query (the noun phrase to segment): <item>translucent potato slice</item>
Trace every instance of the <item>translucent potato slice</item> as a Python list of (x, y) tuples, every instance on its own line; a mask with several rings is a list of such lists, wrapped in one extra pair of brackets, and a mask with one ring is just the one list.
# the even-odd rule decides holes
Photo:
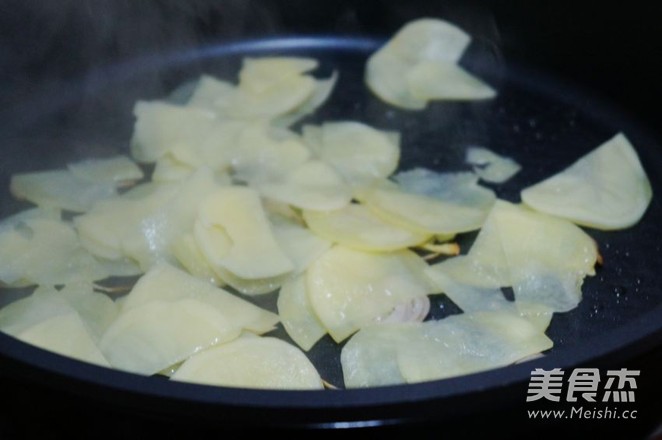
[(221, 80), (215, 77), (208, 75), (201, 75), (197, 81), (192, 94), (185, 104), (188, 106), (201, 108), (214, 111), (218, 111), (224, 108), (224, 101), (227, 101), (235, 91), (235, 86), (229, 82)]
[(293, 274), (299, 274), (305, 271), (313, 261), (314, 261), (331, 247), (332, 243), (328, 240), (317, 235), (303, 225), (289, 218), (280, 215), (270, 214), (269, 219), (275, 240), (294, 265)]
[(553, 343), (542, 331), (527, 320), (507, 311), (492, 311), (476, 313), (455, 315), (437, 321), (428, 321), (421, 323), (395, 324), (383, 324), (363, 328), (346, 343), (341, 352), (341, 360), (346, 387), (350, 388), (429, 381), (468, 374), (508, 365), (526, 357), (551, 348)]
[(455, 315), (439, 321), (430, 321), (420, 324), (420, 332), (416, 339), (400, 345), (397, 354), (397, 361), (404, 379), (408, 384), (474, 373), (508, 365), (532, 355), (550, 349), (554, 344), (546, 335), (527, 320), (512, 313), (494, 311)]
[(490, 99), (496, 97), (496, 91), (490, 86), (454, 63), (433, 61), (422, 61), (410, 68), (406, 73), (405, 79), (409, 93), (416, 99), (424, 101), (435, 100), (473, 100)]
[(386, 43), (385, 48), (401, 59), (408, 62), (429, 61), (441, 61), (454, 63), (459, 61), (471, 41), (471, 37), (465, 32), (455, 25), (443, 20), (431, 18), (421, 18), (407, 23)]
[(377, 215), (386, 221), (423, 234), (453, 234), (480, 229), (496, 198), (494, 192), (477, 184), (477, 177), (470, 173), (436, 173), (422, 168), (395, 175), (400, 185), (383, 185), (366, 192), (362, 197), (362, 202)]
[(111, 367), (91, 337), (79, 316), (75, 312), (57, 316), (37, 324), (16, 335), (17, 338), (25, 342), (53, 352), (85, 362), (107, 367)]
[(23, 221), (14, 228), (6, 230), (0, 233), (0, 281), (10, 285), (41, 284), (51, 285), (64, 284), (78, 280), (99, 280), (105, 278), (109, 275), (100, 263), (88, 252), (83, 248), (73, 228), (63, 221), (44, 218), (34, 218)]
[(317, 157), (334, 167), (349, 184), (356, 185), (364, 185), (387, 177), (394, 172), (397, 167), (400, 156), (399, 135), (393, 132), (380, 131), (360, 122), (347, 121), (327, 122), (318, 127), (314, 126), (305, 126), (303, 133), (304, 137)]
[(186, 359), (195, 353), (216, 344), (231, 340), (239, 336), (241, 328), (236, 326), (227, 315), (209, 306), (206, 302), (190, 298), (169, 301), (153, 300), (141, 305), (124, 309), (107, 330), (100, 341), (100, 349), (113, 367), (138, 374), (151, 375)]
[(420, 244), (431, 238), (430, 234), (417, 233), (410, 230), (401, 228), (384, 221), (363, 205), (357, 204), (350, 204), (338, 210), (330, 211), (304, 211), (303, 215), (308, 227), (318, 235), (336, 243), (359, 250), (372, 251), (388, 251), (402, 249)]
[(190, 358), (172, 375), (171, 380), (191, 382), (220, 386), (246, 388), (275, 389), (323, 389), (322, 381), (314, 366), (299, 349), (279, 339), (268, 337), (241, 337), (233, 341), (213, 347)]
[(277, 87), (281, 81), (306, 73), (317, 68), (318, 64), (317, 60), (309, 58), (297, 57), (268, 57), (254, 58), (248, 57), (243, 59), (242, 67), (239, 76), (239, 86), (248, 88), (257, 92), (261, 92), (272, 87)]
[(172, 243), (171, 250), (172, 253), (183, 268), (189, 273), (195, 277), (220, 286), (223, 282), (210, 266), (205, 257), (202, 253), (192, 233), (186, 233)]
[(231, 166), (234, 172), (234, 177), (238, 180), (255, 184), (260, 183), (284, 176), (292, 172), (306, 162), (311, 156), (310, 152), (303, 142), (292, 132), (288, 130), (279, 131), (262, 122), (246, 125), (237, 136), (235, 146), (231, 151), (230, 160)]
[(154, 170), (151, 177), (153, 182), (174, 182), (183, 180), (189, 177), (194, 171), (196, 168), (179, 160), (171, 153), (169, 152), (157, 159)]
[(634, 148), (624, 134), (619, 133), (559, 173), (521, 191), (522, 201), (536, 210), (568, 219), (576, 223), (598, 229), (609, 230), (628, 228), (638, 222), (645, 212), (652, 198), (652, 190), (651, 185)]
[(555, 311), (562, 312), (570, 310), (578, 305), (581, 299), (581, 286), (586, 275), (595, 275), (594, 267), (597, 259), (597, 247), (595, 241), (581, 229), (569, 221), (530, 210), (507, 202), (499, 201), (495, 206), (495, 219), (510, 274), (510, 283), (513, 288), (516, 300), (540, 303), (548, 306)]
[(408, 23), (383, 46), (369, 58), (366, 67), (365, 81), (372, 92), (385, 102), (404, 109), (417, 110), (424, 109), (429, 100), (449, 99), (458, 100), (489, 99), (497, 95), (492, 88), (457, 65), (462, 55), (470, 42), (470, 36), (456, 26), (439, 19), (423, 18)]
[(247, 187), (226, 187), (218, 190), (205, 199), (199, 207), (198, 220), (195, 230), (195, 237), (200, 248), (212, 267), (218, 266), (242, 278), (249, 279), (257, 279), (275, 277), (288, 273), (294, 269), (294, 265), (281, 249), (274, 237), (257, 192)]
[(468, 148), (466, 152), (466, 162), (473, 166), (473, 171), (483, 180), (487, 182), (498, 183), (502, 183), (508, 180), (520, 171), (521, 166), (511, 158), (502, 156), (486, 148), (473, 146)]
[(13, 196), (19, 199), (26, 200), (40, 206), (61, 209), (76, 212), (86, 212), (98, 201), (112, 197), (116, 194), (116, 186), (114, 182), (101, 181), (93, 182), (78, 178), (68, 170), (53, 170), (16, 174), (11, 177), (10, 190)]
[(293, 111), (309, 99), (315, 90), (315, 81), (311, 76), (297, 75), (281, 79), (276, 84), (260, 86), (253, 84), (249, 87), (240, 84), (230, 106), (230, 116), (243, 119), (270, 119)]
[(352, 195), (349, 188), (334, 168), (319, 160), (311, 160), (301, 165), (283, 178), (255, 185), (260, 194), (269, 199), (293, 205), (298, 208), (312, 210), (331, 210), (340, 208), (350, 203)]
[(292, 111), (287, 114), (278, 117), (273, 120), (274, 125), (283, 126), (288, 127), (299, 121), (299, 120), (312, 113), (329, 99), (334, 89), (338, 79), (338, 74), (335, 70), (329, 78), (316, 80), (315, 88), (312, 94), (307, 100)]
[(373, 323), (377, 320), (390, 314), (395, 307), (414, 298), (427, 295), (432, 288), (423, 271), (426, 266), (425, 262), (413, 252), (405, 250), (387, 253), (372, 253), (354, 250), (336, 245), (314, 262), (309, 268), (306, 274), (306, 284), (310, 302), (320, 321), (336, 342), (340, 342), (360, 328)]
[(69, 164), (68, 169), (76, 178), (90, 182), (107, 182), (120, 183), (130, 181), (140, 180), (144, 175), (143, 171), (132, 160), (127, 157), (122, 155), (100, 159), (89, 159)]
[(63, 355), (104, 366), (110, 366), (96, 345), (102, 332), (116, 315), (117, 310), (113, 302), (107, 297), (92, 291), (91, 284), (86, 287), (79, 286), (60, 291), (43, 287), (37, 288), (33, 294), (9, 304), (0, 310), (0, 330), (10, 334), (25, 342)]
[(208, 309), (212, 309), (225, 316), (224, 320), (228, 325), (260, 334), (272, 330), (278, 321), (278, 316), (268, 311), (258, 307), (236, 296), (207, 282), (196, 278), (191, 275), (168, 264), (157, 264), (139, 280), (121, 305), (123, 311), (144, 305), (154, 301), (174, 301), (186, 299), (194, 299), (203, 303)]
[(133, 135), (131, 142), (131, 151), (133, 158), (139, 162), (153, 162), (177, 145), (185, 145), (190, 146), (203, 142), (217, 122), (216, 113), (202, 108), (179, 106), (160, 101), (138, 101), (134, 107), (134, 114), (136, 118)]
[(326, 330), (317, 317), (309, 301), (308, 296), (305, 275), (300, 275), (285, 282), (279, 291), (277, 305), (279, 316), (287, 333), (294, 342), (302, 349), (306, 351), (310, 350), (316, 342), (326, 334)]

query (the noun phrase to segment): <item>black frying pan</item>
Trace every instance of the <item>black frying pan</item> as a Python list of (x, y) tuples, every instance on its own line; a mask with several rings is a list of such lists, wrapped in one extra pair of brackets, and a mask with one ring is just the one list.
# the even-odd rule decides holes
[[(131, 107), (135, 99), (154, 99), (204, 71), (233, 81), (243, 56), (282, 55), (312, 56), (321, 61), (320, 76), (336, 68), (341, 76), (331, 100), (306, 122), (351, 119), (402, 132), (402, 169), (419, 166), (443, 170), (462, 170), (465, 146), (482, 145), (515, 158), (524, 168), (513, 180), (493, 187), (501, 198), (517, 202), (520, 189), (558, 171), (617, 132), (624, 131), (636, 147), (653, 185), (654, 200), (640, 224), (620, 232), (586, 231), (598, 241), (605, 262), (596, 275), (584, 282), (584, 299), (576, 310), (555, 316), (547, 333), (556, 345), (544, 358), (484, 373), (421, 384), (356, 390), (298, 392), (230, 389), (171, 382), (104, 369), (51, 354), (0, 334), (1, 373), (5, 378), (52, 393), (66, 393), (107, 410), (125, 409), (151, 420), (176, 420), (210, 426), (343, 427), (423, 423), (448, 424), (501, 413), (509, 408), (520, 407), (526, 396), (526, 385), (532, 368), (567, 368), (579, 366), (621, 368), (628, 359), (662, 345), (662, 277), (659, 260), (662, 225), (661, 181), (662, 151), (658, 135), (649, 126), (594, 93), (529, 66), (496, 57), (492, 45), (477, 40), (461, 63), (496, 87), (500, 94), (494, 101), (469, 103), (435, 103), (423, 112), (406, 112), (389, 107), (370, 94), (362, 82), (365, 59), (383, 40), (377, 38), (312, 36), (304, 38), (259, 38), (212, 45), (199, 50), (146, 58), (91, 72), (83, 94), (78, 83), (70, 82), (38, 102), (39, 112), (26, 112), (35, 102), (17, 103), (14, 115), (22, 115), (0, 153), (2, 183), (5, 188), (11, 173), (59, 167), (73, 159), (125, 152), (132, 127)], [(326, 337), (312, 349), (309, 356), (328, 382), (342, 384), (338, 347)], [(431, 318), (438, 319), (460, 310), (440, 294), (433, 298)], [(23, 207), (4, 193), (0, 198), (3, 216)], [(248, 299), (275, 311), (275, 293)], [(466, 234), (459, 243), (467, 250), (475, 235)], [(281, 328), (273, 334), (287, 339)]]

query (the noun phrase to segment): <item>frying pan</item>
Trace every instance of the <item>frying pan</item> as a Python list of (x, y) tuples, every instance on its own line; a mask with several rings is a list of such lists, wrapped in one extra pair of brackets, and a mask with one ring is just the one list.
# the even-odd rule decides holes
[[(80, 73), (20, 100), (13, 93), (11, 105), (4, 110), (2, 127), (5, 134), (0, 153), (1, 185), (5, 189), (12, 173), (60, 167), (75, 158), (106, 156), (126, 151), (132, 127), (131, 108), (136, 99), (156, 99), (203, 72), (233, 81), (243, 56), (278, 55), (310, 56), (320, 60), (319, 76), (338, 70), (340, 78), (331, 99), (305, 122), (351, 119), (402, 132), (402, 170), (419, 166), (442, 170), (461, 170), (467, 145), (481, 145), (515, 158), (524, 169), (507, 183), (492, 186), (500, 198), (517, 202), (520, 189), (556, 172), (620, 131), (625, 132), (637, 149), (654, 189), (654, 200), (640, 223), (624, 231), (608, 232), (586, 229), (599, 244), (605, 262), (594, 277), (585, 280), (583, 300), (577, 309), (555, 316), (547, 333), (556, 345), (544, 358), (477, 374), (418, 384), (354, 390), (301, 391), (248, 390), (177, 383), (154, 377), (144, 377), (85, 364), (27, 345), (0, 333), (0, 374), (16, 393), (33, 392), (50, 402), (79, 402), (74, 408), (116, 411), (169, 426), (175, 418), (180, 426), (334, 428), (381, 426), (443, 426), (456, 433), (459, 420), (467, 431), (476, 420), (495, 422), (517, 407), (516, 422), (528, 427), (523, 403), (531, 370), (578, 367), (620, 368), (640, 354), (662, 347), (662, 273), (659, 262), (662, 228), (662, 175), (662, 148), (659, 129), (649, 123), (657, 116), (643, 105), (625, 106), (631, 99), (609, 92), (609, 74), (590, 88), (580, 68), (571, 78), (541, 54), (524, 60), (537, 49), (508, 46), (519, 23), (516, 18), (500, 22), (496, 5), (491, 16), (503, 31), (501, 43), (510, 50), (496, 50), (493, 39), (477, 38), (460, 64), (498, 88), (499, 96), (490, 102), (434, 103), (422, 112), (406, 112), (387, 106), (368, 91), (362, 80), (365, 60), (384, 40), (385, 36), (411, 17), (401, 12), (394, 17), (382, 10), (381, 29), (375, 22), (364, 27), (370, 31), (345, 35), (316, 33), (232, 39), (189, 49), (118, 61)], [(342, 384), (338, 347), (326, 337), (308, 355), (329, 383)], [(431, 318), (438, 319), (460, 311), (443, 295), (432, 296)], [(1, 192), (0, 211), (4, 216), (25, 206)], [(263, 307), (275, 310), (275, 293), (249, 299)], [(476, 234), (464, 234), (459, 241), (467, 250)], [(542, 31), (532, 40), (548, 51)], [(1, 291), (0, 305), (18, 294)], [(507, 10), (526, 14), (516, 3)], [(29, 408), (31, 399), (27, 393), (23, 407)], [(281, 328), (273, 334), (288, 339)], [(660, 96), (659, 87), (650, 94)], [(569, 51), (568, 60), (578, 55)]]

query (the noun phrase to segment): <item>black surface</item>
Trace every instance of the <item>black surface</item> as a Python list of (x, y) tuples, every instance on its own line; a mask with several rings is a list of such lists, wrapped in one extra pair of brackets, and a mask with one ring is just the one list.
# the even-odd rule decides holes
[[(124, 152), (131, 127), (131, 106), (136, 98), (155, 98), (203, 70), (233, 79), (242, 53), (296, 53), (323, 58), (322, 73), (338, 67), (342, 76), (332, 99), (312, 120), (358, 119), (380, 127), (403, 130), (403, 167), (424, 166), (447, 170), (461, 168), (464, 146), (478, 143), (515, 157), (525, 168), (516, 178), (496, 190), (501, 197), (514, 201), (520, 188), (552, 173), (623, 129), (638, 149), (657, 194), (662, 187), (658, 113), (651, 100), (660, 97), (660, 87), (646, 82), (653, 69), (645, 69), (646, 51), (659, 47), (645, 12), (611, 10), (609, 5), (598, 11), (577, 4), (571, 13), (558, 6), (527, 7), (517, 2), (499, 2), (472, 15), (472, 6), (430, 2), (424, 10), (445, 12), (478, 37), (462, 64), (494, 84), (501, 94), (494, 103), (433, 104), (425, 113), (408, 113), (387, 108), (368, 93), (361, 83), (362, 64), (373, 40), (357, 39), (302, 39), (287, 50), (285, 39), (266, 45), (215, 46), (193, 58), (188, 48), (198, 40), (180, 44), (186, 58), (172, 58), (167, 69), (154, 69), (163, 61), (159, 56), (108, 70), (119, 58), (116, 48), (101, 51), (98, 58), (73, 57), (44, 70), (44, 62), (76, 45), (75, 38), (55, 38), (56, 48), (39, 59), (29, 58), (35, 67), (26, 73), (21, 63), (2, 72), (10, 79), (13, 71), (24, 80), (2, 90), (10, 105), (3, 108), (0, 184), (5, 187), (12, 172), (60, 166), (73, 158)], [(182, 432), (203, 427), (302, 425), (315, 422), (386, 420), (423, 431), (445, 429), (451, 434), (541, 434), (593, 429), (641, 438), (660, 417), (659, 380), (662, 308), (662, 274), (659, 262), (662, 207), (657, 197), (640, 225), (627, 231), (605, 233), (589, 230), (599, 243), (606, 262), (596, 277), (586, 280), (584, 300), (577, 310), (556, 317), (548, 332), (557, 345), (548, 358), (528, 365), (433, 384), (356, 392), (300, 394), (222, 391), (214, 392), (183, 384), (170, 384), (81, 365), (14, 344), (6, 337), (0, 338), (1, 352), (46, 367), (46, 371), (2, 360), (3, 385), (15, 402), (0, 424), (0, 435), (20, 437), (22, 432), (42, 433), (100, 429), (128, 435), (147, 431)], [(533, 366), (570, 367), (581, 364), (591, 367), (641, 367), (642, 420), (634, 427), (623, 423), (554, 425), (527, 423), (523, 403), (529, 371)], [(256, 35), (304, 31), (387, 34), (421, 12), (413, 6), (372, 1), (352, 10), (345, 1), (303, 26), (295, 7), (266, 27), (247, 25), (229, 36)], [(312, 355), (331, 382), (338, 382), (336, 351), (323, 341)], [(14, 202), (3, 196), (0, 207), (3, 214), (18, 208)], [(613, 33), (614, 23), (627, 24), (635, 33)], [(134, 48), (136, 56), (150, 54), (150, 44)], [(46, 106), (59, 105), (57, 116), (43, 114)], [(207, 24), (202, 39), (218, 37)], [(640, 18), (637, 26), (628, 23), (636, 16)]]

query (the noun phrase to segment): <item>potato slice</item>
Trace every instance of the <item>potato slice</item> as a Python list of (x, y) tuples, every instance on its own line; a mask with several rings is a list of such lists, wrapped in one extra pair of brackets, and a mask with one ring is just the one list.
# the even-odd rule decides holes
[(425, 108), (428, 101), (441, 99), (466, 100), (493, 98), (496, 93), (492, 88), (456, 65), (470, 42), (470, 36), (454, 25), (439, 19), (422, 18), (408, 23), (385, 44), (369, 58), (366, 67), (365, 82), (374, 94), (387, 103), (403, 109), (418, 110)]
[(235, 90), (235, 86), (229, 82), (221, 80), (215, 77), (206, 74), (200, 76), (196, 83), (192, 94), (185, 105), (192, 107), (200, 108), (217, 112), (225, 108), (225, 102), (230, 99)]
[[(109, 275), (101, 264), (88, 252), (83, 248), (74, 230), (71, 225), (62, 221), (43, 218), (34, 218), (23, 221), (14, 228), (6, 230), (0, 233), (0, 280), (8, 285), (43, 284), (49, 285), (64, 284), (79, 280), (93, 281), (105, 278)], [(52, 257), (57, 254), (57, 258)]]
[(341, 360), (346, 387), (351, 388), (393, 384), (421, 382), (468, 374), (508, 365), (526, 357), (551, 348), (553, 343), (542, 331), (527, 320), (507, 311), (492, 311), (450, 316), (438, 321), (428, 321), (421, 323), (395, 324), (383, 324), (363, 328), (346, 343), (341, 352)]
[(299, 274), (304, 272), (309, 266), (314, 261), (331, 247), (332, 243), (328, 240), (314, 234), (311, 230), (291, 219), (280, 215), (270, 214), (269, 219), (275, 240), (294, 265), (293, 274)]
[(487, 182), (498, 183), (503, 183), (511, 178), (520, 171), (521, 166), (511, 158), (502, 156), (486, 148), (474, 146), (467, 148), (465, 161), (469, 164), (473, 166), (473, 171), (483, 180)]
[(298, 208), (312, 210), (331, 210), (340, 208), (350, 203), (352, 196), (349, 188), (337, 172), (330, 166), (318, 160), (311, 160), (301, 165), (285, 177), (254, 185), (263, 196), (269, 199), (293, 205)]
[(53, 170), (16, 174), (11, 177), (10, 190), (13, 196), (19, 199), (28, 201), (43, 207), (61, 209), (76, 212), (86, 212), (98, 201), (109, 198), (116, 195), (116, 186), (114, 182), (103, 181), (93, 182), (78, 178), (68, 170)]
[(397, 167), (400, 156), (399, 135), (394, 132), (381, 131), (359, 122), (349, 121), (323, 123), (320, 127), (310, 126), (304, 127), (304, 137), (317, 157), (334, 167), (346, 181), (354, 186), (362, 186), (387, 177), (394, 172)]
[(651, 185), (634, 148), (624, 134), (619, 133), (559, 173), (521, 191), (522, 201), (536, 210), (568, 219), (578, 224), (605, 230), (623, 229), (636, 224), (644, 214), (652, 198), (652, 190)]
[(117, 312), (115, 304), (107, 297), (92, 291), (91, 285), (81, 285), (73, 287), (68, 287), (63, 291), (42, 287), (38, 288), (29, 296), (11, 303), (0, 310), (0, 330), (10, 334), (27, 343), (76, 359), (104, 366), (110, 366), (97, 346), (100, 335), (115, 317)]
[(100, 349), (113, 367), (138, 374), (151, 375), (186, 359), (195, 353), (216, 344), (229, 341), (239, 336), (241, 329), (227, 316), (203, 301), (191, 298), (186, 298), (171, 301), (153, 300), (135, 307), (124, 308), (118, 317), (105, 332), (100, 342)]
[(438, 173), (423, 169), (415, 169), (395, 176), (400, 185), (383, 185), (366, 192), (362, 197), (362, 202), (377, 215), (381, 217), (387, 222), (424, 234), (453, 234), (480, 229), (496, 198), (494, 192), (477, 184), (477, 177), (471, 173)]
[(296, 57), (268, 57), (254, 58), (248, 57), (243, 59), (242, 66), (239, 76), (239, 83), (241, 87), (245, 87), (259, 93), (274, 87), (278, 87), (280, 82), (296, 77), (315, 69), (318, 65), (318, 61), (310, 58)]
[(336, 245), (324, 254), (309, 267), (306, 276), (306, 284), (310, 302), (316, 314), (326, 329), (336, 342), (340, 342), (362, 327), (373, 323), (391, 313), (396, 306), (417, 297), (426, 295), (431, 292), (432, 287), (423, 272), (427, 264), (413, 252), (405, 250), (387, 253), (371, 253), (354, 250)]
[(408, 69), (405, 78), (407, 89), (414, 99), (423, 101), (436, 100), (475, 100), (490, 99), (496, 97), (496, 91), (490, 86), (457, 65), (449, 62), (427, 61), (422, 61)]
[(68, 164), (69, 171), (77, 178), (89, 182), (106, 182), (119, 183), (139, 180), (144, 177), (143, 171), (130, 159), (123, 155), (100, 159), (90, 159)]
[(154, 162), (175, 146), (184, 145), (191, 147), (202, 142), (208, 137), (211, 130), (218, 121), (215, 112), (200, 108), (179, 106), (160, 101), (138, 101), (134, 108), (134, 114), (136, 118), (133, 135), (131, 142), (131, 151), (133, 158), (139, 162)]
[(241, 337), (233, 341), (211, 348), (190, 358), (171, 376), (173, 380), (220, 386), (246, 388), (275, 389), (323, 389), (322, 381), (314, 366), (299, 349), (279, 339), (268, 337)]
[(329, 99), (334, 89), (338, 79), (338, 75), (337, 71), (334, 71), (329, 78), (316, 80), (315, 88), (312, 94), (307, 100), (292, 111), (287, 114), (278, 117), (273, 120), (273, 125), (288, 127), (294, 124), (306, 116), (312, 113)]
[(215, 310), (225, 316), (224, 321), (233, 326), (260, 334), (272, 330), (278, 321), (278, 316), (254, 305), (226, 291), (190, 275), (185, 272), (167, 264), (157, 264), (138, 281), (130, 293), (126, 296), (122, 305), (123, 311), (144, 305), (154, 301), (175, 301), (185, 299), (195, 299), (205, 304), (207, 308)]
[(306, 351), (310, 350), (316, 342), (327, 334), (326, 330), (317, 317), (310, 303), (308, 296), (305, 275), (300, 275), (285, 282), (279, 291), (277, 305), (279, 316), (287, 333), (294, 342), (302, 349)]
[(276, 277), (292, 271), (294, 266), (275, 240), (257, 192), (247, 187), (226, 187), (218, 190), (209, 196), (200, 206), (195, 234), (198, 245), (212, 267), (218, 266), (242, 278), (253, 279)]
[(431, 238), (431, 234), (424, 234), (401, 228), (384, 221), (363, 205), (357, 204), (351, 204), (338, 210), (330, 211), (304, 211), (303, 215), (308, 227), (318, 235), (341, 245), (359, 250), (372, 251), (388, 251), (402, 249), (420, 244)]
[(397, 361), (406, 383), (421, 382), (474, 373), (504, 366), (551, 348), (554, 344), (546, 335), (527, 320), (512, 313), (492, 311), (458, 315), (454, 315), (439, 321), (430, 321), (420, 324), (420, 331), (416, 339), (400, 345), (397, 352)]
[(213, 271), (199, 247), (192, 233), (185, 233), (178, 239), (174, 241), (171, 247), (171, 251), (177, 260), (186, 271), (195, 277), (209, 282), (215, 285), (221, 286), (223, 282), (219, 276)]

